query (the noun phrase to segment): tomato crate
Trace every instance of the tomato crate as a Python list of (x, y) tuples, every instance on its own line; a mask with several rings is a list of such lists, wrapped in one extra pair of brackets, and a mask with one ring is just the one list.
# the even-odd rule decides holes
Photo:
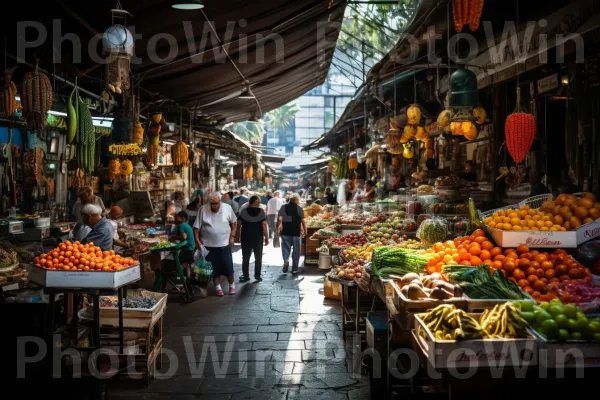
[(390, 283), (394, 290), (393, 303), (398, 313), (398, 322), (401, 328), (407, 330), (413, 329), (415, 324), (414, 318), (415, 314), (426, 312), (442, 304), (452, 304), (457, 308), (467, 311), (468, 307), (467, 299), (463, 297), (452, 298), (446, 300), (430, 299), (410, 300), (401, 292), (400, 288), (396, 282), (392, 281)]
[[(497, 368), (517, 366), (522, 367), (538, 366), (538, 339), (532, 331), (524, 338), (480, 339), (458, 341), (454, 340), (438, 340), (422, 320), (425, 314), (416, 314), (415, 319), (415, 327), (412, 331), (414, 340), (420, 350), (435, 369), (466, 368)], [(481, 314), (469, 314), (478, 320)]]

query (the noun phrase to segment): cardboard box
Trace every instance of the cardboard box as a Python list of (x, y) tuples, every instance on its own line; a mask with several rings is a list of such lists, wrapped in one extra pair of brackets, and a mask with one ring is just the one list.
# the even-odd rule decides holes
[(535, 331), (534, 332), (539, 341), (539, 365), (550, 369), (559, 368), (579, 368), (600, 367), (600, 343), (581, 341), (562, 342), (550, 341)]
[(126, 269), (118, 271), (53, 271), (31, 265), (28, 267), (29, 273), (29, 280), (45, 287), (62, 288), (86, 288), (115, 289), (139, 280), (141, 278), (140, 269), (140, 265), (137, 264)]
[(324, 283), (324, 297), (331, 299), (337, 300), (341, 300), (341, 294), (342, 288), (340, 283), (336, 282), (332, 282), (326, 277), (325, 276)]
[(520, 367), (536, 366), (538, 362), (538, 344), (537, 337), (531, 332), (527, 338), (511, 339), (483, 339), (458, 341), (454, 340), (437, 340), (426, 326), (420, 317), (425, 314), (416, 314), (415, 319), (415, 326), (414, 335), (418, 345), (433, 367), (441, 369), (482, 367), (491, 368), (498, 368), (515, 366)]

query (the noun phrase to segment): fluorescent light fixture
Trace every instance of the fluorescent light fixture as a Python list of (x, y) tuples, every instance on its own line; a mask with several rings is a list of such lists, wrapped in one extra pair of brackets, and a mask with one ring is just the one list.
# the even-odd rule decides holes
[(239, 97), (241, 99), (255, 99), (255, 96), (252, 91), (249, 85), (246, 85)]
[(164, 142), (162, 143), (172, 145), (176, 144), (176, 141), (171, 140), (167, 139), (162, 141)]
[(47, 112), (49, 113), (47, 114), (51, 114), (53, 115), (66, 117), (67, 115), (68, 114), (64, 112), (60, 112), (51, 110)]
[(174, 1), (171, 6), (175, 9), (184, 10), (195, 10), (204, 8), (204, 5), (202, 1), (198, 0), (181, 0), (177, 1)]

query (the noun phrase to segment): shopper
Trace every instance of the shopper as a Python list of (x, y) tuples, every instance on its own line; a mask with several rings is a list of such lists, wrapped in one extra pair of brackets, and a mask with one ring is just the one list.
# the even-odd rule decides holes
[(269, 231), (269, 238), (272, 238), (275, 232), (276, 222), (278, 213), (281, 208), (285, 203), (281, 196), (281, 191), (275, 191), (274, 196), (267, 204), (267, 208), (266, 212)]
[(235, 289), (233, 263), (231, 248), (234, 244), (234, 235), (236, 231), (237, 223), (237, 219), (232, 208), (228, 205), (221, 202), (221, 196), (219, 192), (215, 192), (210, 195), (208, 204), (202, 207), (194, 225), (194, 234), (197, 247), (200, 249), (204, 246), (208, 252), (206, 259), (212, 263), (215, 286), (218, 296), (223, 296), (223, 291), (220, 284), (221, 280), (221, 276), (226, 276), (229, 283), (229, 294), (233, 296), (236, 292)]
[(239, 214), (239, 204), (235, 201), (233, 201), (234, 195), (234, 193), (230, 191), (223, 194), (223, 196), (222, 201), (227, 204), (231, 206), (233, 210), (237, 217)]
[(100, 207), (102, 211), (102, 215), (106, 215), (106, 209), (102, 199), (94, 195), (92, 187), (87, 186), (80, 188), (78, 195), (78, 199), (73, 207), (72, 214), (76, 221), (80, 223), (83, 222), (82, 217), (81, 211), (83, 206), (87, 204), (92, 204), (96, 205)]
[(102, 208), (94, 204), (86, 204), (81, 211), (83, 222), (92, 229), (83, 240), (82, 243), (92, 243), (103, 251), (108, 251), (113, 250), (114, 231), (112, 226), (108, 219), (102, 216)]
[(243, 256), (242, 269), (243, 273), (240, 278), (240, 282), (246, 282), (250, 280), (249, 275), (249, 264), (252, 253), (254, 253), (255, 261), (254, 276), (256, 281), (261, 281), (261, 275), (263, 247), (269, 244), (269, 235), (266, 216), (264, 211), (261, 207), (261, 199), (257, 196), (252, 196), (248, 201), (249, 206), (244, 208), (240, 213), (241, 236), (242, 258)]
[(174, 202), (170, 200), (168, 200), (165, 204), (165, 213), (164, 222), (167, 223), (174, 223), (175, 218), (175, 214), (177, 213), (176, 207)]
[(185, 211), (186, 214), (188, 219), (188, 223), (192, 225), (193, 225), (197, 217), (198, 212), (201, 207), (201, 202), (199, 197), (197, 197), (188, 205)]
[(287, 273), (289, 269), (289, 263), (290, 251), (293, 250), (292, 255), (292, 274), (297, 274), (298, 270), (300, 255), (301, 237), (306, 234), (307, 230), (303, 209), (299, 206), (300, 198), (299, 194), (293, 194), (290, 199), (290, 202), (281, 208), (278, 215), (277, 232), (280, 232), (283, 261), (284, 260), (283, 273)]
[(121, 207), (115, 205), (111, 207), (110, 211), (108, 212), (107, 217), (110, 223), (113, 228), (113, 248), (116, 252), (120, 251), (124, 248), (130, 248), (129, 244), (120, 240), (118, 232), (118, 228), (117, 221), (122, 218), (123, 214)]
[(336, 205), (337, 203), (337, 196), (330, 187), (327, 187), (325, 191), (325, 197), (328, 205)]
[(249, 198), (248, 197), (247, 191), (248, 192), (246, 188), (241, 188), (240, 191), (240, 195), (234, 198), (233, 200), (238, 203), (238, 204), (241, 209), (241, 206), (248, 202)]
[(188, 222), (188, 215), (184, 210), (175, 215), (176, 234), (169, 237), (170, 241), (186, 242), (186, 246), (181, 249), (179, 253), (179, 257), (180, 263), (192, 264), (194, 261), (194, 255), (196, 248), (195, 236), (191, 227)]
[(375, 190), (375, 185), (374, 181), (368, 179), (365, 183), (365, 188), (363, 192), (360, 196), (360, 199), (363, 201), (371, 202), (375, 200), (376, 195)]

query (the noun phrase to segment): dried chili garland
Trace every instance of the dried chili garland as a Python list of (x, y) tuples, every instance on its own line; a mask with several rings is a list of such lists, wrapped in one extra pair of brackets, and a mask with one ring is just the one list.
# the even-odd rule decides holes
[(480, 24), (480, 20), (482, 13), (484, 2), (484, 0), (453, 0), (454, 25), (457, 32), (461, 32), (464, 26), (468, 25), (470, 30), (473, 31), (477, 30)]

